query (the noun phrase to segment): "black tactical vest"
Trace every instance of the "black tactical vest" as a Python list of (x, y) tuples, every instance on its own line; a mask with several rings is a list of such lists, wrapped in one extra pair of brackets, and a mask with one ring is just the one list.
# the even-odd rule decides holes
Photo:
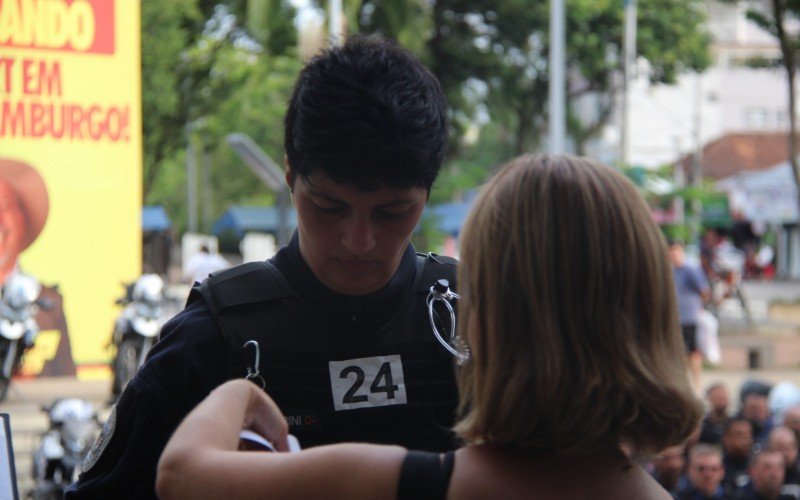
[(334, 329), (299, 297), (273, 264), (266, 262), (248, 263), (211, 276), (197, 290), (216, 319), (225, 337), (231, 378), (241, 378), (254, 369), (255, 349), (244, 343), (254, 340), (259, 344), (260, 357), (258, 369), (265, 383), (265, 389), (283, 411), (292, 433), (304, 448), (324, 444), (352, 441), (398, 444), (413, 449), (436, 451), (453, 449), (456, 444), (451, 430), (457, 399), (457, 390), (454, 379), (455, 359), (435, 340), (429, 321), (426, 298), (433, 283), (443, 278), (455, 283), (456, 260), (431, 254), (418, 254), (413, 293), (403, 294), (396, 314), (380, 328), (366, 336), (356, 336)]

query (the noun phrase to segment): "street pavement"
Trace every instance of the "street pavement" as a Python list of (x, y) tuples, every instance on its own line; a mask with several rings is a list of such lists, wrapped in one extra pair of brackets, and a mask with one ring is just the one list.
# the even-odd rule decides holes
[[(80, 381), (74, 378), (60, 377), (23, 380), (15, 380), (11, 387), (8, 399), (0, 404), (0, 413), (10, 413), (19, 490), (22, 497), (34, 486), (31, 474), (31, 459), (33, 451), (38, 444), (40, 434), (46, 429), (47, 423), (45, 414), (40, 410), (41, 406), (49, 404), (58, 397), (76, 397), (86, 399), (96, 407), (102, 420), (107, 417), (110, 409), (106, 403), (110, 393), (110, 381)], [(713, 382), (723, 382), (730, 390), (732, 403), (735, 409), (738, 391), (743, 382), (749, 379), (755, 379), (774, 384), (783, 381), (788, 381), (800, 386), (800, 370), (767, 370), (752, 371), (706, 370), (702, 376), (703, 387)]]

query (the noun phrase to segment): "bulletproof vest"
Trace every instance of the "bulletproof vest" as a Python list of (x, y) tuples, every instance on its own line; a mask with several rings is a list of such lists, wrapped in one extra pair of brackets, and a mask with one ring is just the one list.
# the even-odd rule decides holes
[(255, 371), (255, 346), (250, 341), (257, 341), (259, 349), (258, 371), (266, 391), (277, 403), (286, 417), (291, 433), (297, 437), (303, 447), (350, 441), (399, 444), (409, 448), (436, 451), (454, 449), (455, 443), (451, 430), (457, 402), (454, 359), (436, 340), (431, 329), (426, 301), (431, 286), (440, 278), (455, 282), (455, 260), (433, 254), (418, 254), (415, 278), (411, 292), (400, 296), (396, 314), (378, 330), (359, 336), (333, 328), (302, 300), (271, 262), (248, 263), (211, 276), (196, 290), (203, 298), (225, 337), (230, 378), (241, 378)]

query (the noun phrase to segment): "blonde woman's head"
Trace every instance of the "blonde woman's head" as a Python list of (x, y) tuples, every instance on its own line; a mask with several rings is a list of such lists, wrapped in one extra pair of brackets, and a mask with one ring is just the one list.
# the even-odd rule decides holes
[(613, 168), (579, 157), (526, 155), (512, 161), (484, 187), (466, 223), (461, 242), (460, 290), (465, 297), (459, 309), (459, 325), (471, 346), (472, 358), (461, 374), (462, 418), (455, 430), (469, 442), (483, 442), (580, 454), (626, 443), (642, 451), (656, 451), (683, 441), (694, 429), (702, 410), (687, 381), (670, 264), (665, 242), (646, 205), (632, 184)]

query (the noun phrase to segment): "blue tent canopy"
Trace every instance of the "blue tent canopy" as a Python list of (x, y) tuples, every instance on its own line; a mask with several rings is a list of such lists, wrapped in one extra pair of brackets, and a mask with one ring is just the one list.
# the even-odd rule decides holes
[[(226, 233), (231, 233), (239, 239), (243, 238), (246, 233), (251, 232), (269, 233), (276, 234), (278, 230), (279, 216), (278, 207), (274, 206), (266, 207), (242, 206), (232, 206), (212, 225), (212, 234), (218, 237)], [(291, 231), (297, 226), (296, 215), (294, 208), (288, 208), (288, 223)]]
[(436, 226), (441, 232), (455, 236), (459, 234), (472, 204), (471, 202), (454, 202), (452, 203), (445, 203), (431, 206), (427, 208), (423, 215), (425, 219), (433, 219)]
[[(248, 232), (255, 232), (276, 234), (278, 230), (278, 208), (274, 206), (267, 207), (247, 206), (232, 206), (212, 225), (212, 234), (218, 237), (228, 234), (240, 239)], [(433, 220), (439, 230), (445, 233), (457, 236), (460, 232), (461, 228), (472, 205), (475, 193), (471, 193), (466, 201), (440, 204), (427, 207), (423, 214), (423, 218)], [(297, 227), (296, 211), (290, 207), (288, 215), (289, 228), (293, 230)]]
[(442, 232), (457, 237), (460, 233), (469, 212), (478, 193), (478, 189), (472, 189), (465, 193), (464, 199), (461, 201), (445, 203), (429, 206), (424, 212), (423, 217), (427, 219), (433, 219), (438, 229)]
[(171, 221), (163, 207), (159, 205), (154, 206), (144, 206), (142, 209), (142, 230), (145, 232), (161, 232), (169, 230), (172, 225)]

